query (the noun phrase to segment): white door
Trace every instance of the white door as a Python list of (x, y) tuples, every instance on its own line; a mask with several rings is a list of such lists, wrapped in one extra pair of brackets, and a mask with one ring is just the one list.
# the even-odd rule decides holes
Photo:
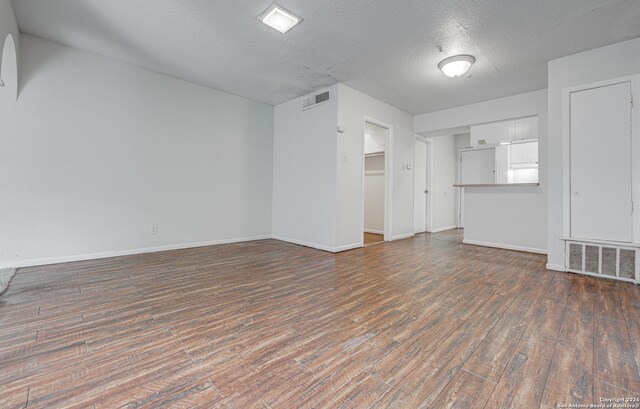
[(571, 237), (576, 238), (632, 242), (631, 139), (631, 82), (602, 87), (571, 93), (570, 106), (570, 150), (571, 162), (570, 169), (571, 197)]
[(426, 223), (427, 209), (427, 145), (424, 141), (415, 140), (415, 146), (414, 169), (414, 233), (424, 233), (427, 229)]

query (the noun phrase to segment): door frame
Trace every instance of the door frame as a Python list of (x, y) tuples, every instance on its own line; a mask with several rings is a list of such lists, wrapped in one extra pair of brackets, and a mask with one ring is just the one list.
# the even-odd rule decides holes
[[(571, 94), (575, 92), (584, 91), (623, 83), (630, 82), (632, 99), (635, 95), (640, 95), (640, 75), (636, 74), (566, 88), (562, 89), (562, 122), (563, 190), (563, 240), (570, 239), (571, 233), (571, 128)], [(640, 181), (640, 134), (640, 109), (633, 107), (631, 111), (631, 150), (632, 170), (631, 180), (632, 187), (635, 181)], [(640, 239), (640, 220), (639, 213), (632, 208), (632, 243), (637, 243)], [(632, 203), (640, 203), (640, 190), (632, 188)], [(634, 157), (636, 162), (634, 166)]]
[(361, 212), (361, 223), (360, 227), (361, 243), (361, 247), (364, 247), (365, 213), (364, 209), (365, 203), (365, 147), (364, 143), (366, 122), (387, 129), (385, 148), (385, 173), (384, 212), (384, 241), (392, 241), (392, 219), (391, 214), (393, 201), (392, 199), (393, 185), (392, 171), (393, 167), (393, 125), (383, 122), (365, 115), (363, 118), (361, 139), (362, 143), (361, 158), (362, 156), (362, 197), (360, 210)]
[[(457, 221), (456, 219), (457, 228), (464, 228), (464, 195), (465, 191), (464, 187), (457, 187), (458, 191), (457, 200)], [(462, 159), (462, 151), (469, 148), (462, 148), (458, 150), (458, 155), (457, 162), (458, 172), (457, 183), (461, 185)]]
[[(431, 234), (433, 227), (432, 221), (433, 219), (432, 190), (433, 182), (433, 141), (425, 137), (419, 135), (415, 135), (415, 139), (426, 144), (426, 170), (427, 174), (426, 183), (426, 189), (428, 192), (426, 198), (426, 232)], [(413, 176), (414, 194), (415, 196), (415, 170)], [(414, 153), (414, 170), (415, 168), (415, 151)], [(413, 202), (415, 207), (415, 197), (413, 197)]]

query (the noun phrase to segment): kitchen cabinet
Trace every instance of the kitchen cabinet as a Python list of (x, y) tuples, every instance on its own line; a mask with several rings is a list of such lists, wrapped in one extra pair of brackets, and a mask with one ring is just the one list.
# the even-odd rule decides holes
[(523, 118), (514, 120), (512, 126), (513, 131), (510, 135), (510, 141), (518, 141), (527, 140), (538, 139), (538, 117), (530, 117), (528, 118)]
[(477, 125), (471, 127), (471, 142), (472, 146), (487, 145), (497, 145), (502, 142), (509, 141), (509, 122), (496, 122), (487, 124)]
[(528, 140), (538, 140), (538, 117), (529, 117), (523, 118), (471, 126), (471, 146), (492, 145), (498, 145), (501, 143)]

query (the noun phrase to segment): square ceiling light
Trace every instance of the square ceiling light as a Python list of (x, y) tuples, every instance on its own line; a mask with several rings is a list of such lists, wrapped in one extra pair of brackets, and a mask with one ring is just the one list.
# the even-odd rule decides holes
[(257, 18), (265, 24), (284, 34), (302, 21), (302, 19), (277, 4), (274, 3)]

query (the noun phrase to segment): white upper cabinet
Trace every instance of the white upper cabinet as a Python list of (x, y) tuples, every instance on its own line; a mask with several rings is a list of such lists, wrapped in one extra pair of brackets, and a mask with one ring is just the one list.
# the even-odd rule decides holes
[(536, 117), (517, 119), (513, 121), (513, 130), (510, 141), (516, 141), (538, 139), (538, 118)]
[(538, 117), (530, 117), (518, 119), (471, 126), (471, 146), (490, 145), (497, 145), (503, 142), (507, 142), (527, 140), (538, 140)]
[(471, 126), (471, 142), (472, 146), (487, 145), (496, 145), (504, 141), (509, 141), (509, 122), (496, 122), (493, 123)]

